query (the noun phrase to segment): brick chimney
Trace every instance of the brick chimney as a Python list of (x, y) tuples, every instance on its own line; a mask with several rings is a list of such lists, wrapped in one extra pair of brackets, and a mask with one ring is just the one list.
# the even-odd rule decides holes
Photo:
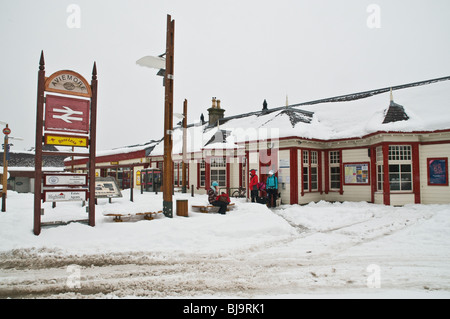
[(223, 118), (225, 110), (220, 108), (220, 100), (217, 100), (216, 97), (213, 97), (212, 100), (212, 107), (208, 109), (209, 121), (209, 125), (214, 125), (218, 122), (217, 121)]

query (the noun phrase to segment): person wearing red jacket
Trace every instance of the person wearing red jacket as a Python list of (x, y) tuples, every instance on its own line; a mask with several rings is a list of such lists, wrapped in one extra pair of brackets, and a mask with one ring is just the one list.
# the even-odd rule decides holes
[[(228, 196), (224, 192), (220, 195), (218, 194), (219, 190), (219, 185), (217, 181), (213, 181), (211, 187), (208, 191), (208, 200), (211, 205), (220, 207), (218, 213), (224, 215), (226, 214), (227, 206), (229, 204), (230, 200)], [(220, 199), (220, 197), (225, 197), (226, 201)]]
[(258, 194), (258, 176), (256, 175), (256, 171), (257, 170), (254, 169), (250, 170), (250, 177), (249, 188), (251, 192), (251, 202), (257, 202)]

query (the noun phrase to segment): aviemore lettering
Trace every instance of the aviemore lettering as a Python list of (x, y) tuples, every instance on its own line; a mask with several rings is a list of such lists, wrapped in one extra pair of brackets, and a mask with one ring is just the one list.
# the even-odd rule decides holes
[(83, 91), (87, 91), (87, 89), (83, 81), (77, 77), (73, 75), (69, 74), (62, 74), (52, 79), (51, 85), (54, 87), (58, 87), (60, 85), (65, 85), (63, 84), (69, 82), (71, 83), (76, 87)]

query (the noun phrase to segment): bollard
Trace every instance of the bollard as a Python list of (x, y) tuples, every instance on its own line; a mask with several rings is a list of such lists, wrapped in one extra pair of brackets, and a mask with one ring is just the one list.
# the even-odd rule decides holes
[(188, 216), (188, 200), (176, 200), (176, 210), (177, 216), (189, 217)]

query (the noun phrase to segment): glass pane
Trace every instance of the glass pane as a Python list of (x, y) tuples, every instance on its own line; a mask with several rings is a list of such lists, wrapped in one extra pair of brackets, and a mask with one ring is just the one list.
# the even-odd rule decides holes
[(412, 175), (409, 173), (403, 173), (401, 176), (401, 180), (404, 181), (412, 181)]
[(400, 166), (398, 165), (389, 165), (389, 172), (399, 172), (399, 170)]
[(412, 190), (412, 183), (410, 182), (402, 182), (401, 185), (402, 190)]
[(399, 181), (400, 177), (400, 175), (398, 174), (389, 174), (389, 181)]
[(403, 165), (401, 165), (401, 172), (411, 172), (411, 165), (407, 164)]
[(395, 191), (400, 190), (400, 183), (396, 182), (392, 182), (391, 181), (390, 186), (391, 191)]
[(331, 188), (334, 189), (339, 189), (340, 187), (340, 182), (332, 182), (331, 184)]

